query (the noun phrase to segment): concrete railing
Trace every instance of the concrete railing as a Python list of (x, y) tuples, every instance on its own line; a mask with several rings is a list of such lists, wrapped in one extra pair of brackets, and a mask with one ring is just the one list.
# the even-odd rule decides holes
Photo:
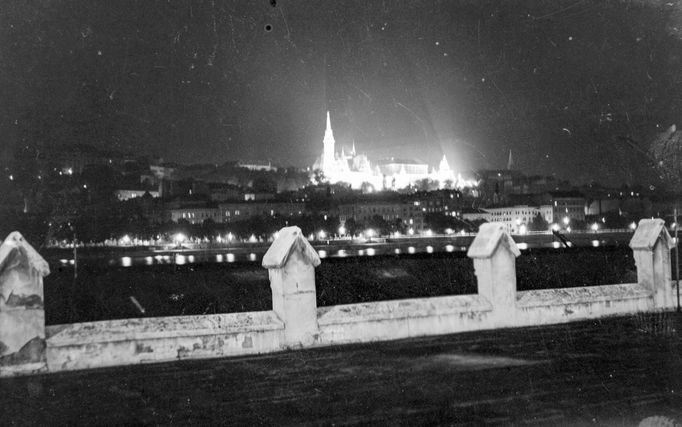
[[(670, 256), (672, 241), (661, 219), (641, 221), (630, 243), (637, 266), (638, 283), (627, 284), (527, 291), (517, 292), (515, 261), (520, 252), (502, 223), (483, 224), (467, 253), (473, 260), (478, 286), (477, 294), (384, 301), (317, 308), (314, 268), (320, 264), (319, 256), (297, 227), (284, 227), (263, 258), (263, 266), (268, 269), (272, 291), (273, 309), (269, 311), (212, 315), (127, 319), (52, 326), (45, 328), (42, 304), (42, 278), (48, 271), (45, 263), (26, 242), (6, 242), (0, 249), (0, 298), (0, 376), (46, 371), (51, 372), (117, 365), (168, 361), (180, 359), (248, 355), (300, 348), (395, 339), (486, 329), (557, 323), (606, 316), (672, 309), (675, 305), (674, 285), (671, 279)], [(6, 262), (7, 254), (26, 255), (32, 263), (17, 263), (24, 268), (20, 281), (5, 280), (13, 270)], [(20, 287), (17, 283), (31, 282), (35, 285)]]

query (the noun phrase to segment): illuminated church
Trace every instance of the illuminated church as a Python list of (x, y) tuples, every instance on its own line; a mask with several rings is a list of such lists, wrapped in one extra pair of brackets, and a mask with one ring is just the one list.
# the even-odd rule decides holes
[(453, 189), (471, 185), (462, 179), (461, 175), (456, 176), (450, 167), (444, 154), (439, 166), (430, 171), (429, 165), (409, 160), (402, 160), (391, 158), (382, 160), (373, 165), (365, 155), (356, 153), (354, 142), (350, 153), (345, 153), (343, 147), (340, 153), (335, 152), (335, 141), (331, 125), (329, 112), (327, 112), (326, 128), (323, 140), (323, 153), (314, 164), (314, 169), (320, 169), (328, 181), (332, 183), (348, 183), (354, 189), (370, 186), (369, 190), (398, 189), (416, 184), (419, 180), (428, 179), (439, 182), (439, 187), (443, 188), (449, 184)]

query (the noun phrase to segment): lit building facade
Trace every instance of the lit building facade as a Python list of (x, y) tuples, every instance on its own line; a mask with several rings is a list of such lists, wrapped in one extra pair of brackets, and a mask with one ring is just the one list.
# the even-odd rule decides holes
[(481, 209), (475, 212), (463, 213), (461, 218), (470, 221), (484, 220), (488, 222), (496, 222), (503, 223), (506, 227), (508, 232), (515, 234), (520, 233), (528, 229), (529, 224), (540, 214), (545, 221), (549, 224), (554, 223), (554, 213), (552, 205), (542, 205), (538, 207), (523, 205), (489, 208)]
[(314, 169), (320, 169), (328, 181), (332, 183), (348, 183), (355, 189), (360, 189), (370, 186), (370, 190), (398, 189), (413, 185), (421, 180), (428, 179), (439, 182), (440, 189), (448, 185), (454, 188), (472, 187), (476, 185), (474, 181), (466, 180), (452, 171), (444, 155), (438, 167), (432, 169), (426, 164), (409, 160), (399, 160), (391, 158), (372, 164), (366, 155), (356, 153), (354, 143), (350, 153), (346, 153), (342, 148), (341, 153), (336, 152), (335, 141), (331, 124), (329, 111), (327, 112), (326, 127), (323, 142), (323, 152), (314, 165)]

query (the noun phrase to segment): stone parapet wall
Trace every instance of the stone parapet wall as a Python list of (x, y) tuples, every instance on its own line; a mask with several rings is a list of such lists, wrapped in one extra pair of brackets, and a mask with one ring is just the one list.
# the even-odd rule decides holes
[[(301, 348), (388, 340), (489, 329), (560, 323), (602, 317), (672, 309), (675, 305), (674, 284), (670, 278), (670, 250), (673, 245), (662, 220), (642, 220), (631, 242), (637, 267), (638, 282), (630, 284), (526, 291), (517, 292), (515, 261), (520, 252), (502, 224), (484, 224), (471, 245), (468, 255), (473, 260), (477, 278), (478, 294), (387, 301), (320, 307), (316, 306), (314, 269), (320, 262), (318, 255), (296, 226), (283, 228), (263, 259), (263, 267), (268, 268), (273, 296), (273, 311), (116, 320), (47, 327), (46, 351), (40, 354), (49, 372), (119, 365), (170, 361), (174, 360), (259, 354)], [(10, 328), (16, 331), (41, 321), (39, 316), (30, 316)], [(9, 334), (8, 322), (2, 318), (5, 313), (0, 309), (0, 336)], [(23, 370), (4, 370), (5, 375), (33, 372), (25, 366)]]
[(237, 313), (195, 316), (181, 316), (116, 320), (52, 326), (47, 328), (47, 364), (50, 371), (81, 369), (109, 366), (178, 360), (266, 353), (284, 349), (284, 325), (272, 311)]

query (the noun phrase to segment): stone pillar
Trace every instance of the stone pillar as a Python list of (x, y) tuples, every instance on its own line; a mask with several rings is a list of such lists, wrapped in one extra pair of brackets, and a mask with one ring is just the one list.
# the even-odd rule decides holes
[(43, 297), (43, 277), (49, 274), (49, 267), (46, 261), (28, 244), (20, 233), (12, 232), (0, 247), (0, 376), (4, 376), (36, 372), (46, 368), (45, 347), (45, 321)]
[(515, 258), (520, 255), (520, 251), (502, 223), (486, 223), (481, 225), (478, 233), (468, 250), (467, 255), (473, 259), (478, 286), (478, 294), (489, 300), (493, 307), (493, 320), (496, 325), (503, 325), (514, 321), (516, 313), (516, 281)]
[(320, 264), (320, 259), (315, 250), (303, 235), (300, 228), (294, 226), (281, 229), (277, 237), (264, 256), (262, 265), (269, 270), (269, 276), (272, 292), (273, 310), (285, 324), (285, 342), (290, 347), (300, 347), (313, 344), (319, 335), (319, 329), (317, 321), (317, 314), (315, 276), (314, 268)]
[(676, 306), (675, 284), (671, 278), (671, 262), (670, 251), (675, 245), (665, 226), (664, 219), (641, 219), (630, 243), (637, 269), (638, 283), (651, 290), (655, 309), (671, 308)]

